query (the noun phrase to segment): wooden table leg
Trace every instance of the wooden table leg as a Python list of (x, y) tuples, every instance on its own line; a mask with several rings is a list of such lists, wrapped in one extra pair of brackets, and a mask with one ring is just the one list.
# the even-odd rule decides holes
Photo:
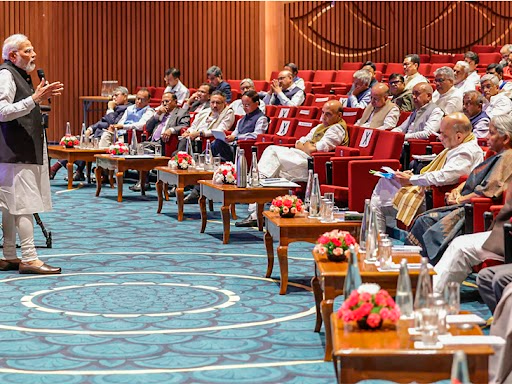
[(287, 257), (288, 245), (280, 245), (277, 249), (278, 260), (279, 262), (281, 279), (280, 290), (280, 294), (282, 295), (286, 294), (288, 282), (288, 261)]
[[(203, 195), (200, 196), (199, 202), (201, 217), (202, 223), (200, 233), (204, 233), (205, 231), (207, 220), (206, 201), (206, 197)], [(179, 204), (178, 190), (177, 188), (176, 192), (178, 199), (178, 206)]]
[(163, 204), (163, 200), (164, 198), (163, 193), (164, 183), (160, 180), (158, 180), (156, 184), (156, 189), (158, 201), (158, 205), (157, 212), (158, 214), (161, 213), (162, 208)]
[(269, 232), (267, 231), (264, 236), (264, 240), (267, 253), (267, 265), (266, 278), (270, 278), (272, 274), (274, 262), (273, 242), (273, 238)]
[[(178, 221), (183, 221), (184, 215), (184, 188), (178, 187), (177, 186), (175, 190), (178, 208)], [(206, 222), (206, 206), (205, 208), (205, 224)], [(199, 203), (201, 204), (201, 202), (199, 199)], [(200, 232), (204, 232), (204, 228), (203, 230)], [(201, 206), (200, 204), (200, 209), (202, 209)], [(203, 214), (201, 210), (201, 215)]]
[(231, 210), (231, 217), (233, 220), (237, 220), (236, 208), (236, 204), (231, 204), (230, 208)]
[(325, 350), (324, 361), (332, 361), (332, 340), (331, 319), (331, 315), (333, 312), (333, 308), (334, 300), (322, 300), (321, 305), (321, 310), (324, 323), (325, 345)]
[(212, 212), (214, 211), (214, 207), (213, 200), (211, 199), (208, 200), (209, 211)]
[(316, 321), (315, 325), (314, 332), (320, 332), (320, 331), (322, 324), (322, 317), (320, 305), (323, 298), (323, 293), (321, 288), (320, 281), (317, 275), (316, 275), (312, 278), (311, 282), (311, 286), (313, 290), (315, 302), (316, 312)]
[(263, 231), (263, 226), (264, 222), (263, 217), (263, 212), (264, 204), (257, 203), (257, 217), (258, 229), (259, 231)]
[(124, 172), (120, 171), (119, 170), (116, 174), (117, 185), (118, 191), (118, 197), (117, 201), (119, 202), (122, 202), (123, 189), (123, 181)]
[(115, 188), (114, 181), (114, 176), (113, 178), (114, 171), (112, 170), (108, 170), (108, 176), (111, 189)]
[(97, 188), (96, 189), (96, 196), (99, 196), (101, 191), (102, 183), (102, 179), (103, 169), (99, 166), (97, 166), (95, 170), (96, 184)]
[(90, 161), (86, 162), (86, 179), (88, 184), (91, 184), (91, 176), (92, 162), (88, 162)]
[(230, 210), (229, 206), (222, 206), (221, 208), (221, 212), (223, 224), (223, 244), (227, 244), (229, 243), (230, 233)]
[(166, 202), (167, 201), (169, 201), (169, 192), (168, 187), (169, 187), (168, 183), (165, 183), (163, 187), (164, 194)]
[(147, 175), (147, 171), (140, 171), (139, 174), (140, 179), (139, 180), (141, 187), (141, 195), (145, 196), (145, 189), (146, 183), (145, 183)]
[(68, 184), (67, 189), (72, 189), (73, 187), (73, 167), (74, 163), (72, 161), (68, 161), (67, 166), (68, 180)]

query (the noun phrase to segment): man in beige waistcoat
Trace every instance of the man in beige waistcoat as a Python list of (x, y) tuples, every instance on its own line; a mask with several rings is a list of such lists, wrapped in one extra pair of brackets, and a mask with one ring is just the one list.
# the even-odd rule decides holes
[(399, 108), (389, 100), (389, 87), (383, 83), (376, 83), (371, 89), (371, 102), (365, 109), (362, 116), (354, 125), (366, 128), (373, 128), (385, 130), (395, 128), (399, 118), (400, 112)]

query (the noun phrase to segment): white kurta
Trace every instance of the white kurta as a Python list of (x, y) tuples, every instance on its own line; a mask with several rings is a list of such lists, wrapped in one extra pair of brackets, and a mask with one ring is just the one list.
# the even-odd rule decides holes
[[(43, 157), (44, 161), (43, 165), (33, 164), (24, 164), (0, 163), (0, 208), (8, 210), (9, 213), (15, 215), (30, 214), (49, 211), (52, 209), (46, 146), (44, 143), (43, 152)], [(0, 70), (0, 121), (4, 122), (9, 121), (29, 113), (35, 106), (34, 100), (30, 97), (23, 100), (13, 103), (16, 90), (15, 84), (11, 73), (6, 70)]]

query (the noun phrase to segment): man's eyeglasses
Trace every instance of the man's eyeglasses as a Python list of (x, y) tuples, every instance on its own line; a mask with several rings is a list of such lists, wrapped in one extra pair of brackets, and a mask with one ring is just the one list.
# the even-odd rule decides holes
[(447, 79), (441, 78), (436, 78), (433, 80), (437, 83), (441, 83), (445, 81)]
[(162, 100), (162, 102), (161, 103), (165, 105), (165, 104), (169, 104), (170, 102), (170, 100)]
[(395, 80), (397, 81), (393, 81), (389, 82), (389, 85), (397, 85), (403, 82), (399, 80)]

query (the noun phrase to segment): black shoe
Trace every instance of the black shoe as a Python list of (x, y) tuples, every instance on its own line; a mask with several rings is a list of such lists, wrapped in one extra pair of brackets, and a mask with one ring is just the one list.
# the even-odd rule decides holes
[(141, 190), (141, 184), (139, 180), (138, 182), (135, 182), (137, 183), (129, 187), (129, 189), (136, 192), (140, 192)]
[(199, 194), (196, 189), (192, 189), (190, 193), (184, 198), (184, 204), (198, 204)]
[(257, 225), (257, 220), (252, 218), (252, 217), (250, 214), (249, 216), (242, 220), (235, 222), (235, 226), (238, 227), (256, 227)]
[(176, 197), (176, 186), (172, 186), (168, 191), (169, 198), (170, 197)]
[(84, 176), (83, 172), (76, 171), (74, 174), (73, 179), (73, 181), (85, 181), (85, 174)]

